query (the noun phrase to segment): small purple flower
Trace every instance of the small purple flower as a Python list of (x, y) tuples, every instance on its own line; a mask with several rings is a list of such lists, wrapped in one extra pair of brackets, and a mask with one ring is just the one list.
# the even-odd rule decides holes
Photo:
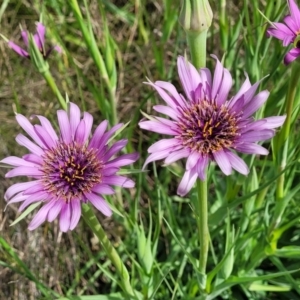
[[(45, 48), (45, 37), (46, 29), (45, 27), (42, 23), (38, 22), (36, 24), (36, 32), (33, 37), (36, 44), (45, 59), (47, 59), (50, 54), (53, 50), (55, 50), (60, 53), (61, 53), (61, 47), (57, 46), (52, 47), (46, 51)], [(16, 44), (11, 41), (8, 41), (8, 46), (21, 56), (26, 58), (30, 58), (30, 56), (28, 50), (29, 44), (28, 35), (27, 31), (23, 30), (21, 32), (21, 36), (26, 47), (26, 50), (22, 48)]]
[(294, 47), (284, 56), (284, 62), (287, 66), (289, 64), (300, 56), (300, 11), (296, 4), (294, 0), (288, 0), (289, 9), (291, 14), (284, 18), (284, 23), (286, 24), (275, 22), (272, 23), (273, 26), (267, 30), (267, 36), (273, 36), (278, 39), (283, 41), (283, 46), (287, 46), (292, 43)]
[(273, 137), (275, 133), (273, 129), (282, 125), (286, 116), (264, 118), (256, 121), (251, 117), (264, 103), (268, 99), (269, 92), (265, 90), (254, 95), (261, 81), (251, 85), (248, 76), (237, 94), (228, 100), (228, 95), (232, 85), (232, 78), (228, 70), (222, 66), (217, 57), (212, 55), (216, 60), (216, 66), (213, 79), (211, 73), (207, 68), (203, 68), (199, 71), (183, 57), (179, 57), (177, 63), (179, 75), (186, 97), (182, 96), (171, 83), (162, 81), (151, 82), (147, 83), (155, 89), (168, 106), (156, 105), (153, 109), (171, 118), (154, 117), (150, 120), (143, 120), (138, 124), (141, 128), (158, 133), (173, 136), (169, 139), (162, 139), (151, 146), (148, 150), (150, 154), (146, 161), (144, 166), (153, 161), (164, 159), (164, 164), (168, 165), (182, 158), (187, 158), (185, 173), (179, 185), (177, 193), (182, 196), (186, 195), (193, 186), (198, 176), (203, 181), (206, 177), (205, 171), (210, 161), (215, 161), (226, 175), (230, 175), (233, 169), (247, 176), (249, 170), (244, 161), (235, 154), (234, 150), (244, 153), (253, 154), (267, 155), (269, 151), (255, 143)]
[(111, 185), (120, 186), (126, 188), (134, 188), (134, 182), (126, 177), (117, 174), (121, 167), (135, 162), (139, 157), (138, 153), (127, 154), (111, 159), (114, 155), (126, 146), (128, 140), (122, 139), (109, 148), (108, 143), (113, 134), (123, 126), (120, 124), (116, 125), (106, 132), (108, 122), (104, 121), (97, 127), (91, 139), (89, 139), (94, 118), (89, 113), (84, 112), (82, 120), (80, 110), (77, 105), (70, 103), (69, 115), (63, 110), (57, 111), (60, 136), (58, 136), (47, 118), (37, 115), (40, 125), (32, 125), (28, 119), (19, 113), (16, 117), (17, 121), (32, 140), (20, 133), (16, 139), (18, 144), (27, 148), (30, 152), (21, 158), (12, 156), (0, 161), (15, 167), (6, 174), (7, 178), (18, 176), (28, 176), (34, 180), (23, 183), (17, 183), (8, 188), (5, 194), (5, 200), (9, 203), (23, 202), (18, 210), (21, 211), (31, 204), (41, 200), (44, 204), (29, 224), (29, 230), (35, 229), (45, 221), (52, 222), (60, 213), (60, 230), (64, 232), (75, 228), (80, 218), (81, 212), (81, 202), (91, 203), (106, 216), (111, 216), (112, 210), (102, 196), (115, 194)]

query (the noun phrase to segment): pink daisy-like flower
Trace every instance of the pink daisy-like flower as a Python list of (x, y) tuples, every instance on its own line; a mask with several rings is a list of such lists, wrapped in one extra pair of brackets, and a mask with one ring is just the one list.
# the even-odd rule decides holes
[[(60, 53), (61, 53), (61, 47), (57, 46), (52, 47), (46, 51), (45, 48), (45, 36), (46, 30), (45, 26), (41, 23), (37, 21), (36, 28), (36, 32), (33, 37), (36, 44), (38, 48), (46, 60), (53, 50), (55, 50)], [(27, 31), (23, 30), (21, 32), (21, 36), (26, 47), (26, 49), (24, 49), (19, 46), (13, 42), (12, 41), (8, 41), (8, 46), (21, 56), (26, 58), (30, 58), (30, 56), (28, 50), (29, 44)]]
[(273, 26), (267, 30), (267, 36), (273, 36), (278, 39), (283, 41), (283, 46), (287, 46), (292, 43), (294, 47), (285, 55), (284, 60), (284, 64), (288, 65), (298, 57), (300, 56), (300, 11), (296, 4), (294, 0), (288, 0), (289, 9), (291, 13), (283, 19), (285, 24), (277, 22), (272, 23)]
[(232, 85), (232, 78), (228, 70), (222, 66), (217, 57), (212, 55), (216, 60), (216, 66), (213, 79), (211, 73), (207, 68), (203, 68), (199, 71), (183, 57), (179, 57), (177, 63), (179, 76), (185, 93), (185, 97), (178, 93), (176, 89), (171, 83), (160, 81), (147, 83), (155, 89), (168, 106), (156, 105), (153, 109), (171, 118), (154, 117), (150, 120), (143, 120), (138, 124), (141, 128), (158, 133), (173, 136), (169, 139), (162, 139), (151, 146), (148, 150), (150, 154), (146, 161), (144, 166), (153, 161), (164, 159), (164, 163), (168, 165), (182, 158), (187, 158), (185, 173), (178, 187), (178, 194), (184, 196), (191, 190), (198, 176), (203, 181), (206, 176), (205, 171), (210, 161), (215, 161), (226, 176), (232, 174), (232, 168), (247, 176), (249, 170), (244, 161), (233, 152), (233, 150), (244, 153), (266, 155), (269, 151), (255, 143), (273, 137), (275, 133), (273, 129), (282, 125), (286, 116), (264, 118), (256, 121), (251, 117), (264, 103), (268, 99), (269, 91), (263, 91), (255, 95), (260, 82), (251, 85), (248, 76), (239, 91), (235, 96), (228, 100), (228, 95)]
[(22, 202), (19, 211), (23, 210), (31, 204), (40, 201), (44, 204), (29, 224), (29, 230), (35, 229), (45, 221), (52, 222), (60, 213), (60, 230), (64, 232), (75, 229), (81, 215), (81, 202), (92, 204), (106, 216), (111, 216), (112, 210), (101, 195), (114, 195), (114, 190), (111, 185), (120, 186), (126, 188), (134, 188), (134, 182), (126, 177), (117, 174), (121, 167), (128, 165), (136, 161), (140, 155), (136, 153), (122, 155), (116, 158), (111, 158), (126, 146), (128, 140), (122, 139), (109, 148), (108, 143), (113, 134), (123, 126), (120, 124), (116, 125), (106, 132), (108, 122), (104, 121), (97, 127), (91, 139), (89, 139), (94, 118), (89, 113), (84, 112), (82, 120), (80, 110), (77, 105), (70, 103), (69, 116), (66, 111), (62, 110), (57, 111), (60, 136), (58, 136), (47, 118), (37, 115), (41, 125), (32, 125), (28, 119), (19, 113), (16, 117), (17, 121), (31, 139), (20, 133), (16, 139), (18, 144), (27, 148), (30, 153), (25, 155), (21, 158), (12, 156), (0, 161), (15, 167), (6, 174), (7, 178), (19, 176), (26, 176), (31, 177), (32, 181), (21, 183), (17, 183), (8, 188), (5, 194), (5, 198), (8, 204)]

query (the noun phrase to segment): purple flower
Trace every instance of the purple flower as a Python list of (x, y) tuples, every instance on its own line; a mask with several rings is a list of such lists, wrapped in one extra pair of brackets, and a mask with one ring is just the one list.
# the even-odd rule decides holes
[(300, 56), (300, 11), (296, 4), (294, 0), (288, 0), (289, 9), (291, 14), (284, 18), (284, 23), (286, 24), (275, 22), (272, 23), (273, 26), (267, 30), (267, 36), (273, 36), (278, 39), (283, 41), (283, 46), (287, 46), (292, 43), (294, 47), (285, 55), (284, 60), (284, 64), (288, 65), (298, 57)]
[[(52, 47), (46, 51), (45, 48), (45, 37), (46, 29), (45, 27), (42, 23), (38, 22), (36, 24), (36, 32), (33, 37), (36, 44), (45, 59), (47, 59), (50, 54), (53, 50), (55, 50), (60, 53), (61, 53), (61, 47), (57, 46)], [(22, 38), (26, 47), (26, 50), (22, 48), (16, 44), (11, 41), (8, 41), (8, 46), (21, 56), (26, 58), (30, 58), (30, 56), (28, 50), (29, 44), (28, 35), (27, 31), (23, 30), (22, 29), (21, 34)]]
[(167, 105), (155, 105), (153, 109), (171, 118), (154, 117), (150, 120), (143, 120), (139, 123), (140, 127), (154, 132), (171, 136), (172, 138), (159, 140), (148, 149), (150, 155), (147, 159), (144, 166), (153, 161), (164, 159), (164, 163), (168, 165), (182, 158), (187, 158), (185, 173), (178, 187), (178, 194), (184, 196), (189, 192), (198, 177), (204, 181), (206, 176), (205, 171), (210, 161), (215, 161), (226, 175), (232, 174), (232, 168), (247, 176), (249, 170), (244, 161), (235, 154), (232, 150), (244, 153), (266, 155), (269, 151), (255, 143), (273, 137), (275, 133), (273, 129), (282, 125), (286, 116), (264, 118), (256, 121), (251, 117), (264, 103), (268, 99), (269, 92), (265, 90), (254, 95), (261, 81), (251, 85), (248, 76), (237, 94), (228, 100), (228, 95), (232, 85), (232, 78), (228, 70), (224, 68), (217, 58), (213, 56), (216, 60), (216, 66), (213, 79), (210, 71), (204, 67), (199, 71), (183, 57), (179, 57), (177, 63), (179, 76), (185, 93), (185, 97), (177, 92), (176, 88), (171, 83), (162, 81), (151, 82), (147, 83), (155, 89)]
[(126, 188), (134, 188), (134, 182), (126, 177), (117, 174), (120, 168), (136, 161), (139, 157), (138, 153), (127, 154), (111, 159), (114, 155), (125, 147), (127, 140), (123, 139), (109, 147), (108, 143), (113, 134), (123, 126), (120, 124), (116, 125), (106, 132), (108, 122), (104, 121), (97, 127), (91, 139), (89, 139), (93, 122), (92, 116), (85, 111), (82, 120), (80, 110), (77, 105), (70, 103), (69, 115), (63, 110), (57, 111), (60, 136), (57, 135), (48, 119), (40, 115), (35, 116), (40, 121), (40, 125), (32, 125), (28, 119), (19, 113), (16, 117), (17, 121), (31, 139), (20, 133), (16, 139), (18, 144), (27, 148), (30, 152), (21, 158), (12, 156), (5, 158), (0, 162), (12, 165), (13, 169), (6, 174), (7, 178), (18, 176), (26, 176), (31, 177), (32, 181), (21, 183), (17, 183), (8, 188), (5, 194), (5, 199), (9, 204), (18, 202), (22, 202), (19, 211), (23, 210), (31, 204), (40, 201), (44, 204), (29, 224), (29, 230), (35, 229), (45, 221), (52, 222), (60, 213), (60, 230), (64, 232), (75, 228), (80, 218), (81, 212), (81, 202), (91, 203), (106, 216), (111, 216), (112, 210), (101, 195), (114, 195), (114, 190), (111, 185), (120, 186)]

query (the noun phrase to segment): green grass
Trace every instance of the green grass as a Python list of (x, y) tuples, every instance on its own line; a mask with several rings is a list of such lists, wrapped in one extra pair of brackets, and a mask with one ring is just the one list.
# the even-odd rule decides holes
[[(181, 162), (165, 167), (160, 163), (149, 165), (146, 172), (140, 171), (147, 156), (147, 148), (160, 138), (155, 134), (140, 130), (137, 125), (142, 116), (140, 111), (153, 115), (152, 105), (163, 102), (144, 82), (148, 79), (170, 81), (181, 91), (176, 68), (177, 55), (189, 54), (184, 33), (178, 21), (180, 0), (151, 1), (49, 0), (39, 1), (11, 0), (0, 3), (0, 33), (10, 39), (21, 43), (19, 36), (19, 24), (32, 31), (41, 11), (47, 28), (47, 44), (60, 44), (63, 49), (63, 55), (53, 53), (48, 60), (50, 71), (62, 96), (68, 95), (69, 99), (94, 116), (94, 125), (107, 118), (112, 125), (118, 122), (130, 123), (120, 136), (129, 139), (128, 152), (139, 151), (142, 157), (132, 168), (130, 177), (136, 181), (135, 189), (118, 192), (118, 197), (108, 199), (117, 212), (109, 219), (96, 213), (104, 229), (129, 271), (131, 284), (140, 299), (234, 299), (300, 299), (300, 285), (299, 170), (299, 121), (300, 88), (297, 88), (286, 155), (286, 165), (281, 169), (282, 151), (278, 137), (263, 144), (271, 152), (267, 157), (243, 156), (252, 171), (247, 178), (235, 172), (227, 178), (214, 164), (210, 166), (208, 192), (210, 243), (208, 261), (206, 294), (200, 289), (201, 275), (198, 270), (199, 244), (197, 230), (197, 216), (193, 208), (198, 195), (195, 187), (184, 199), (176, 195), (176, 190), (184, 169)], [(7, 169), (0, 168), (0, 299), (42, 299), (111, 300), (124, 299), (119, 278), (112, 263), (107, 258), (99, 242), (82, 219), (75, 230), (66, 234), (59, 233), (58, 221), (43, 225), (33, 232), (26, 230), (33, 213), (13, 226), (9, 226), (20, 214), (15, 203), (3, 211), (6, 205), (3, 195), (6, 189), (16, 181), (4, 178)], [(283, 66), (283, 56), (287, 50), (278, 40), (266, 38), (265, 31), (268, 25), (259, 10), (271, 21), (281, 20), (288, 12), (286, 1), (234, 1), (210, 1), (214, 15), (213, 22), (208, 34), (207, 53), (217, 55), (235, 78), (231, 94), (235, 94), (243, 82), (247, 73), (252, 83), (268, 75), (261, 83), (260, 90), (269, 89), (269, 99), (257, 114), (258, 118), (285, 114), (285, 102), (292, 66)], [(56, 112), (60, 105), (53, 92), (29, 60), (23, 60), (9, 49), (4, 40), (0, 40), (0, 159), (10, 155), (23, 155), (27, 151), (18, 147), (13, 137), (20, 131), (14, 118), (14, 110), (28, 117), (34, 114), (44, 115), (56, 124)], [(283, 195), (284, 209), (278, 208), (277, 180), (285, 176)], [(215, 62), (208, 54), (207, 67), (213, 70)], [(142, 249), (141, 242), (146, 243), (146, 249)]]

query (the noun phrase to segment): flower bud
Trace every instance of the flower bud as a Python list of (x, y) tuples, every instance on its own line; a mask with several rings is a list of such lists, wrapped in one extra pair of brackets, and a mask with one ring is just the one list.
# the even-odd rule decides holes
[(43, 49), (39, 49), (38, 46), (35, 41), (33, 36), (30, 33), (29, 38), (29, 50), (30, 58), (32, 62), (37, 69), (41, 74), (44, 73), (49, 70), (49, 65), (45, 59), (41, 51)]
[(180, 22), (182, 26), (186, 32), (195, 33), (200, 33), (208, 30), (212, 22), (213, 14), (208, 0), (183, 0), (182, 8), (180, 15)]

